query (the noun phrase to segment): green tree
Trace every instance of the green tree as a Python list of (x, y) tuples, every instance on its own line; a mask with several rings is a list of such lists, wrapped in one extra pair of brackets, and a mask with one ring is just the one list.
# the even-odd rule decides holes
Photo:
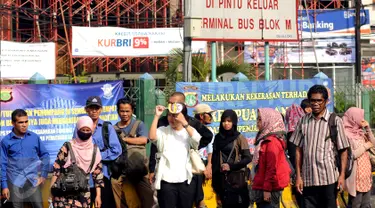
[[(207, 54), (200, 53), (192, 55), (192, 82), (205, 82), (210, 80), (211, 66), (211, 60), (205, 55)], [(167, 85), (175, 85), (175, 83), (183, 80), (182, 70), (183, 66), (183, 51), (180, 49), (173, 49), (169, 57), (169, 66), (166, 72)], [(255, 78), (254, 67), (250, 64), (240, 64), (236, 62), (231, 60), (227, 60), (222, 64), (217, 67), (217, 76), (221, 75), (228, 72), (232, 72), (236, 74), (240, 72), (246, 75), (251, 80)]]
[[(183, 59), (184, 55), (182, 49), (175, 49), (170, 52), (169, 58), (169, 66), (165, 73), (166, 73), (166, 83), (167, 85), (164, 91), (166, 98), (168, 98), (170, 94), (174, 92), (176, 83), (183, 81)], [(192, 82), (206, 82), (210, 81), (211, 66), (211, 62), (207, 55), (202, 53), (192, 55)], [(239, 64), (234, 61), (229, 60), (224, 62), (224, 64), (217, 66), (217, 76), (228, 72), (232, 72), (236, 74), (240, 72), (246, 75), (251, 80), (255, 78), (254, 74), (254, 67), (250, 64)]]
[[(76, 75), (77, 84), (82, 83), (86, 83), (90, 82), (88, 80), (88, 76), (86, 72), (84, 71), (82, 71), (77, 77)], [(64, 76), (69, 78), (69, 80), (65, 81), (64, 80), (64, 84), (69, 84), (74, 83), (74, 77), (70, 74), (64, 74)]]

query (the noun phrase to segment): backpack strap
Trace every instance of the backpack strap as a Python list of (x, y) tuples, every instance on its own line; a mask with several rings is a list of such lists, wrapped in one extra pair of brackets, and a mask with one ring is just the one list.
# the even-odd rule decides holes
[(118, 123), (117, 123), (113, 126), (116, 132), (119, 137), (119, 139), (121, 139), (123, 141), (122, 139), (126, 137), (126, 133), (125, 135), (124, 131), (122, 131), (118, 125)]
[(76, 164), (76, 160), (75, 155), (72, 149), (71, 143), (70, 142), (66, 142), (69, 154), (70, 154), (70, 159), (72, 164)]
[[(238, 157), (238, 153), (236, 149), (237, 144), (238, 146), (238, 141), (241, 137), (240, 138), (241, 134), (240, 133), (240, 136), (236, 139), (233, 141), (233, 145), (230, 153), (227, 159), (227, 162), (225, 163), (228, 163), (230, 159), (231, 158), (234, 151), (236, 151), (236, 156), (234, 161), (235, 161), (239, 158), (236, 157)], [(220, 164), (224, 163), (223, 162), (222, 157), (222, 153), (220, 150)]]
[(102, 137), (104, 145), (104, 148), (100, 150), (102, 152), (108, 149), (109, 147), (109, 124), (111, 124), (110, 122), (106, 121), (103, 122), (102, 131)]
[(139, 125), (141, 122), (140, 120), (136, 120), (131, 129), (128, 136), (130, 137), (134, 137), (133, 138), (137, 136), (136, 133), (137, 130)]
[(336, 115), (337, 117), (336, 113), (332, 112), (328, 120), (329, 129), (330, 133), (330, 137), (335, 146), (337, 146), (337, 141), (338, 133), (336, 121)]
[(92, 158), (91, 163), (87, 171), (85, 172), (89, 173), (93, 167), (94, 164), (96, 159), (97, 150), (97, 146), (98, 145), (94, 144), (94, 148)]

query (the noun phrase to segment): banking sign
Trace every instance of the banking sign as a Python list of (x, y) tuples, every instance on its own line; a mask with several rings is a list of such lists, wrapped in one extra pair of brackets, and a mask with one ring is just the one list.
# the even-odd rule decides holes
[[(314, 37), (319, 38), (347, 36), (353, 36), (355, 31), (355, 10), (351, 9), (349, 10), (299, 10), (298, 21), (300, 27), (299, 32), (302, 28), (302, 38), (311, 38), (311, 32)], [(371, 34), (370, 25), (370, 15), (369, 10), (361, 10), (360, 16), (361, 26), (361, 34)]]
[(218, 133), (221, 115), (225, 109), (234, 109), (239, 117), (238, 129), (247, 139), (251, 150), (253, 150), (254, 139), (258, 131), (256, 126), (257, 108), (264, 108), (268, 107), (273, 108), (282, 113), (285, 114), (286, 109), (294, 103), (299, 104), (303, 99), (307, 98), (307, 93), (310, 87), (316, 84), (322, 84), (326, 86), (329, 91), (330, 99), (328, 106), (329, 110), (333, 111), (333, 89), (331, 79), (324, 80), (320, 79), (310, 79), (308, 80), (288, 80), (266, 81), (240, 82), (220, 82), (216, 83), (208, 82), (194, 82), (190, 83), (182, 82), (176, 84), (176, 91), (183, 92), (186, 97), (186, 104), (188, 105), (190, 115), (192, 115), (195, 105), (203, 103), (208, 104), (216, 111), (213, 115), (213, 122), (212, 126), (215, 132)]
[(84, 108), (86, 100), (89, 96), (100, 96), (103, 104), (101, 119), (113, 122), (118, 122), (118, 116), (116, 110), (116, 101), (124, 96), (122, 81), (115, 82), (102, 82), (90, 84), (50, 85), (43, 84), (39, 85), (28, 84), (22, 85), (1, 85), (1, 98), (0, 102), (1, 108), (0, 133), (0, 140), (12, 130), (11, 115), (12, 111), (18, 108), (24, 109), (27, 111), (29, 119), (29, 130), (38, 134), (49, 152), (51, 157), (51, 164), (55, 160), (58, 151), (65, 141), (72, 139), (77, 120), (79, 116), (86, 114)]
[[(89, 56), (98, 57), (133, 57), (156, 56), (168, 56), (172, 50), (177, 48), (182, 49), (183, 45), (183, 35), (184, 33), (182, 28), (159, 28), (137, 29), (131, 29), (116, 27), (80, 27), (74, 26), (72, 29), (72, 55), (78, 57), (85, 57)], [(207, 44), (205, 41), (193, 41), (192, 46), (193, 53), (205, 53)]]

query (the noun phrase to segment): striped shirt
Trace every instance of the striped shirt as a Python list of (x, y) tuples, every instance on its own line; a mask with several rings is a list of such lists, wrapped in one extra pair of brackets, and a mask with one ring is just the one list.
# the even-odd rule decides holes
[(327, 109), (324, 114), (320, 119), (316, 119), (312, 114), (308, 114), (301, 118), (296, 129), (292, 135), (290, 141), (303, 149), (302, 173), (302, 177), (305, 187), (316, 186), (322, 186), (334, 184), (338, 179), (339, 173), (335, 157), (338, 152), (337, 150), (341, 150), (349, 147), (349, 143), (347, 137), (345, 136), (342, 119), (337, 116), (335, 121), (336, 121), (338, 133), (337, 142), (337, 147), (335, 147), (330, 136), (328, 121), (331, 114)]

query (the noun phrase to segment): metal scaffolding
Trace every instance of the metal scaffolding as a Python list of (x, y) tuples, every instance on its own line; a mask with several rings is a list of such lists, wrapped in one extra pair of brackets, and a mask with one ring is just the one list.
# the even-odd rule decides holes
[(123, 71), (130, 72), (146, 72), (164, 70), (168, 66), (165, 58), (155, 57), (117, 57), (113, 58), (101, 57), (93, 57), (77, 58), (72, 56), (71, 45), (72, 31), (71, 26), (114, 26), (130, 28), (176, 27), (182, 25), (182, 5), (180, 0), (12, 0), (0, 0), (1, 40), (6, 40), (20, 42), (45, 42), (49, 41), (57, 43), (56, 61), (58, 74), (70, 74), (76, 71), (97, 72), (119, 72)]
[[(131, 28), (179, 27), (183, 24), (182, 0), (0, 0), (0, 39), (19, 42), (56, 42), (56, 70), (57, 74), (72, 74), (83, 71), (88, 72), (153, 72), (166, 70), (168, 66), (167, 57), (90, 57), (78, 58), (72, 56), (71, 44), (72, 32), (71, 26), (113, 26)], [(224, 59), (232, 58), (239, 62), (243, 62), (244, 42), (238, 42), (230, 47), (225, 48), (225, 52), (222, 55)], [(331, 0), (328, 4), (318, 0), (308, 0), (308, 5), (302, 7), (309, 9), (343, 8), (344, 7), (340, 0)], [(293, 69), (295, 73), (300, 73), (303, 78), (304, 68), (303, 62), (300, 69)], [(285, 69), (281, 74), (287, 75)], [(289, 65), (285, 62), (284, 69)], [(234, 56), (232, 51), (236, 51)], [(302, 50), (302, 42), (300, 46)]]

